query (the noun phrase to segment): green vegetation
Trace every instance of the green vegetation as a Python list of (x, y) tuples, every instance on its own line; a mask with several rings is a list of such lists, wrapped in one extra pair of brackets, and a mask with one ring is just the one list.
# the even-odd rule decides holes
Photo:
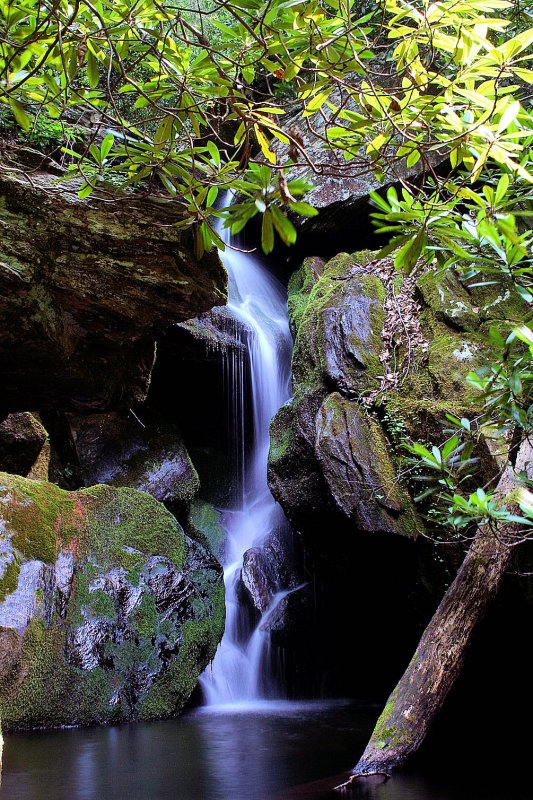
[[(182, 225), (197, 225), (198, 253), (220, 241), (210, 223), (220, 188), (236, 188), (242, 199), (223, 214), (235, 232), (256, 214), (262, 214), (262, 240), (265, 251), (273, 249), (275, 233), (288, 245), (297, 235), (287, 212), (308, 216), (317, 212), (300, 198), (309, 181), (289, 175), (294, 165), (319, 174), (323, 165), (307, 158), (305, 142), (284, 116), (291, 104), (322, 133), (325, 159), (333, 149), (358, 170), (362, 151), (378, 176), (400, 177), (417, 164), (427, 169), (437, 149), (448, 151), (456, 176), (446, 189), (457, 213), (470, 190), (458, 171), (465, 170), (470, 182), (480, 179), (490, 167), (499, 171), (509, 187), (530, 181), (526, 158), (532, 130), (527, 105), (522, 104), (523, 87), (533, 82), (528, 56), (533, 32), (524, 28), (523, 15), (505, 0), (487, 0), (482, 11), (474, 0), (408, 3), (404, 0), (385, 0), (367, 13), (364, 3), (333, 0), (288, 3), (283, 0), (220, 0), (177, 7), (169, 2), (81, 2), (72, 7), (64, 0), (51, 7), (41, 0), (2, 1), (0, 12), (4, 28), (0, 52), (0, 103), (29, 138), (79, 118), (92, 130), (79, 145), (65, 130), (64, 152), (71, 164), (69, 176), (81, 178), (80, 196), (86, 197), (99, 185), (158, 187), (187, 211)], [(398, 261), (412, 268), (430, 241), (429, 230), (450, 225), (442, 209), (442, 183), (436, 182), (428, 198), (405, 186), (405, 222), (420, 209), (424, 222), (415, 233), (405, 229)], [(505, 184), (499, 183), (494, 200), (485, 195), (492, 207), (501, 202)], [(386, 53), (387, 71), (374, 63), (375, 54)], [(465, 240), (453, 247), (464, 250)]]

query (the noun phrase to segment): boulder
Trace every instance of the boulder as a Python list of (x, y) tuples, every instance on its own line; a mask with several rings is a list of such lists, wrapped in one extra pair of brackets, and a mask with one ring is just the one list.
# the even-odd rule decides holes
[(167, 717), (179, 712), (189, 697), (201, 672), (213, 657), (224, 628), (224, 593), (221, 568), (212, 555), (186, 535), (173, 516), (151, 496), (131, 489), (100, 486), (69, 493), (50, 483), (29, 480), (4, 473), (0, 475), (0, 716), (6, 729), (92, 724)]
[(328, 520), (333, 529), (339, 527), (331, 520), (349, 521), (354, 529), (363, 532), (414, 534), (414, 513), (408, 495), (396, 486), (396, 472), (385, 436), (378, 422), (365, 411), (359, 399), (378, 389), (384, 369), (381, 357), (383, 346), (381, 334), (385, 321), (386, 289), (381, 271), (373, 269), (374, 253), (364, 252), (356, 255), (341, 254), (324, 264), (308, 258), (289, 284), (289, 308), (296, 333), (292, 366), (294, 386), (294, 398), (279, 410), (272, 423), (269, 462), (269, 479), (271, 490), (290, 520), (300, 529), (320, 526), (320, 521)]
[(263, 614), (268, 610), (277, 593), (281, 590), (287, 590), (293, 588), (301, 582), (301, 569), (298, 556), (299, 550), (294, 545), (293, 534), (290, 528), (286, 523), (280, 522), (265, 538), (259, 546), (255, 546), (246, 551), (244, 555), (241, 573), (241, 580), (248, 600), (256, 610)]
[(175, 422), (162, 419), (152, 420), (148, 414), (142, 414), (144, 422), (133, 416), (114, 412), (82, 415), (71, 413), (65, 415), (85, 486), (100, 483), (134, 488), (151, 494), (154, 498), (179, 511), (186, 511), (199, 488), (199, 479), (183, 441), (179, 428)]
[(48, 479), (48, 471), (50, 459), (50, 444), (47, 432), (43, 426), (38, 416), (29, 412), (20, 412), (8, 415), (0, 424), (0, 471), (10, 472), (35, 479)]
[(355, 524), (356, 530), (371, 533), (379, 532), (412, 535), (416, 534), (416, 519), (409, 496), (401, 487), (385, 435), (378, 421), (372, 418), (364, 408), (336, 393), (331, 393), (323, 403), (316, 418), (316, 433), (315, 451), (333, 499), (342, 514)]
[[(333, 386), (348, 396), (378, 385), (377, 378), (383, 371), (379, 357), (382, 349), (381, 334), (384, 318), (385, 289), (379, 277), (364, 270), (369, 257), (365, 253), (356, 259), (348, 254), (341, 254), (329, 261), (309, 292), (299, 292), (300, 302), (300, 323), (297, 329), (293, 361), (293, 375), (296, 386), (295, 395), (310, 391), (319, 386)], [(289, 298), (294, 304), (294, 293)]]
[(145, 398), (154, 360), (156, 338), (165, 329), (226, 302), (228, 277), (215, 251), (197, 261), (190, 235), (174, 224), (184, 219), (179, 206), (156, 196), (144, 197), (133, 194), (114, 195), (112, 188), (93, 193), (89, 199), (78, 200), (76, 184), (58, 183), (55, 175), (35, 169), (29, 180), (23, 170), (0, 170), (0, 290), (3, 300), (0, 310), (0, 369), (3, 379), (0, 413), (32, 407), (43, 409), (68, 406), (71, 410), (98, 410), (128, 406)]

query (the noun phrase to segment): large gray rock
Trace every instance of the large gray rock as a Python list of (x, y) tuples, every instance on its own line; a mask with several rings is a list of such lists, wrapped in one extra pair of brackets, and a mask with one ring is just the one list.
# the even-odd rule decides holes
[(189, 697), (201, 672), (213, 657), (224, 628), (224, 592), (221, 566), (201, 545), (187, 537), (173, 516), (149, 495), (130, 489), (99, 486), (77, 492), (66, 492), (51, 484), (0, 473), (0, 718), (7, 729), (102, 723), (165, 717), (179, 712)]

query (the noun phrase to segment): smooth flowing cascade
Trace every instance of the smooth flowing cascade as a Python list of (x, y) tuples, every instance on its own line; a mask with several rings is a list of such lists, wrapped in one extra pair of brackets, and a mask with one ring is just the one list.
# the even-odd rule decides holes
[[(270, 533), (286, 523), (283, 512), (270, 493), (267, 481), (270, 421), (278, 409), (290, 396), (290, 365), (292, 341), (288, 323), (286, 293), (283, 287), (254, 256), (228, 247), (221, 256), (229, 275), (229, 291), (228, 310), (244, 332), (245, 347), (242, 353), (230, 353), (225, 362), (225, 377), (229, 395), (237, 489), (234, 504), (225, 514), (226, 541), (224, 563), (224, 576), (226, 591), (226, 630), (215, 658), (201, 679), (206, 705), (221, 705), (260, 699), (271, 695), (268, 670), (268, 652), (270, 634), (262, 629), (262, 623), (279, 601), (281, 594), (277, 593), (256, 628), (251, 633), (247, 627), (248, 612), (239, 601), (238, 592), (244, 553), (252, 547), (259, 547)], [(245, 400), (247, 365), (249, 369), (253, 427), (253, 442), (245, 442)], [(228, 241), (227, 231), (218, 231)]]

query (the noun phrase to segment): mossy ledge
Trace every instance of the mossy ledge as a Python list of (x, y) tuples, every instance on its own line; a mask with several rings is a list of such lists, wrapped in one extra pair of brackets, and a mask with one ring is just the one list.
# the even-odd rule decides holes
[(53, 485), (0, 472), (0, 716), (5, 730), (117, 722), (173, 716), (180, 711), (194, 689), (199, 675), (213, 657), (224, 628), (224, 591), (220, 565), (206, 549), (188, 537), (173, 516), (150, 495), (133, 490), (100, 485), (76, 492), (66, 492)]

